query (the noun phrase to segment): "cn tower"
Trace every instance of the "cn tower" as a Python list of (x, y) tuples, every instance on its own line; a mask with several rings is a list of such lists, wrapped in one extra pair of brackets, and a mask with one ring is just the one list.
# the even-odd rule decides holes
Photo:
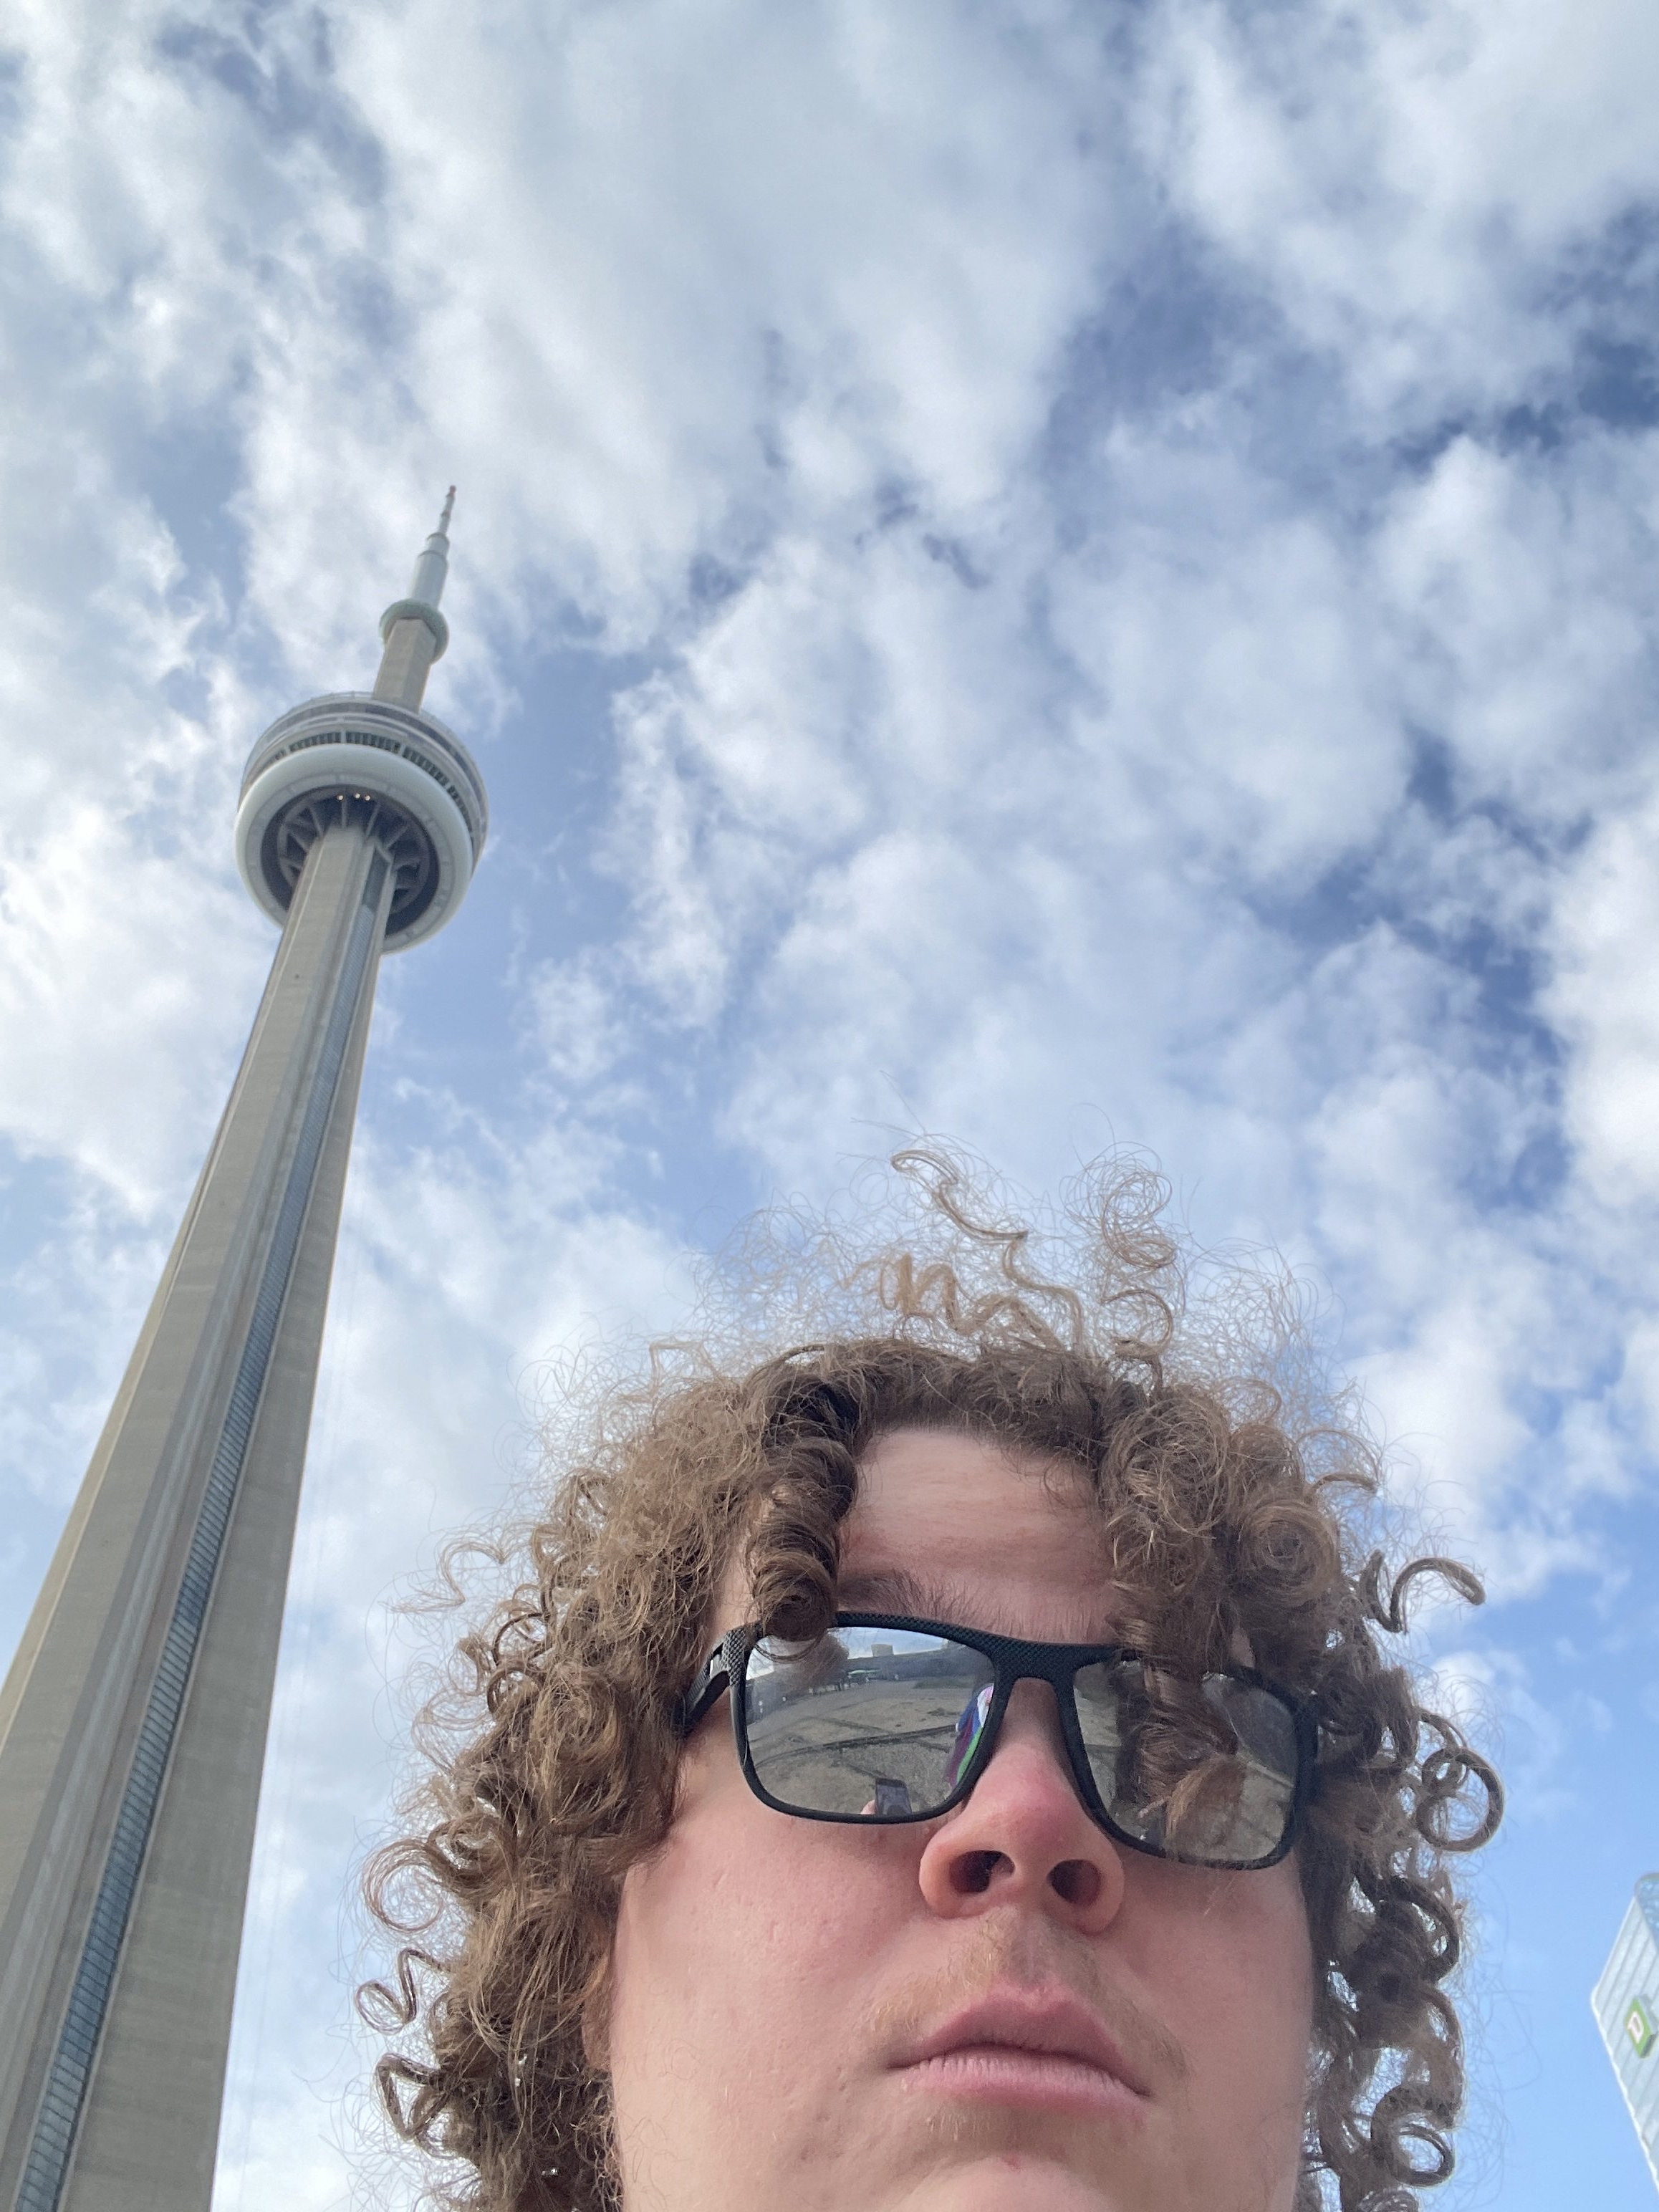
[(403, 598), (381, 617), (382, 659), (373, 692), (319, 696), (279, 718), (254, 745), (243, 781), (234, 839), (244, 883), (283, 932), (240, 1067), (129, 1365), (0, 1697), (0, 2212), (201, 2212), (210, 2199), (241, 1926), (288, 1571), (359, 1085), (380, 956), (431, 937), (459, 910), (487, 836), (486, 793), (468, 750), (422, 703), (428, 671), (448, 641), (441, 613), (453, 488)]

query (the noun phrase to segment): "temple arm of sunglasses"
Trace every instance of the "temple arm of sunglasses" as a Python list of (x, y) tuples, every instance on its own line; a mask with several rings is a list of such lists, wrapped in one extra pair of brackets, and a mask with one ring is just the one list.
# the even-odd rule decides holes
[(710, 1655), (680, 1705), (677, 1720), (681, 1733), (689, 1735), (714, 1704), (729, 1682), (729, 1671), (725, 1639)]

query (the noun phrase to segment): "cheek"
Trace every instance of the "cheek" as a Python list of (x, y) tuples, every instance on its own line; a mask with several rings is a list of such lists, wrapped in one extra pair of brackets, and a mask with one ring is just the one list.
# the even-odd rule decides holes
[[(884, 1866), (863, 1836), (848, 1840), (837, 1832), (772, 1814), (744, 1791), (740, 1802), (725, 1793), (683, 1810), (661, 1851), (626, 1876), (615, 1936), (608, 2053), (618, 2110), (654, 2103), (659, 2084), (707, 2083), (725, 2105), (776, 2099), (779, 2083), (801, 2078), (802, 2058), (852, 2041), (880, 1958), (890, 1945), (903, 1902), (898, 1868)], [(765, 2038), (755, 2036), (756, 2021), (766, 2021)]]
[(1178, 1958), (1165, 1984), (1181, 2016), (1171, 2022), (1194, 2063), (1194, 2082), (1203, 2083), (1212, 2109), (1238, 2117), (1283, 2112), (1299, 2126), (1305, 2100), (1312, 2021), (1313, 1967), (1305, 1912), (1293, 1868), (1288, 1863), (1262, 1874), (1218, 1876), (1202, 1910), (1185, 1917)]

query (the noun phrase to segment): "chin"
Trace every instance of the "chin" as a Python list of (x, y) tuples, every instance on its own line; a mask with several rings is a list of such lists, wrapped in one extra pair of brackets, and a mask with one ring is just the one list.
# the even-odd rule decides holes
[[(902, 2198), (903, 2212), (1143, 2212), (1141, 2202), (1047, 2159), (1016, 2152), (976, 2158), (972, 2163), (937, 2172)], [(1147, 2201), (1144, 2212), (1163, 2212), (1163, 2208)], [(845, 2212), (868, 2212), (867, 2206), (847, 2207)]]

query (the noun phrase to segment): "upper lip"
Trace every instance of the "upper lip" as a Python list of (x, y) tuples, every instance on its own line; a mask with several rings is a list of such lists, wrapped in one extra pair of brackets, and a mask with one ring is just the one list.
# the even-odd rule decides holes
[(1139, 2095), (1150, 2094), (1148, 2085), (1089, 2006), (1064, 1991), (1005, 1990), (993, 1992), (958, 2011), (902, 2051), (898, 2063), (910, 2066), (969, 2049), (992, 2047), (1074, 2058), (1105, 2072)]

